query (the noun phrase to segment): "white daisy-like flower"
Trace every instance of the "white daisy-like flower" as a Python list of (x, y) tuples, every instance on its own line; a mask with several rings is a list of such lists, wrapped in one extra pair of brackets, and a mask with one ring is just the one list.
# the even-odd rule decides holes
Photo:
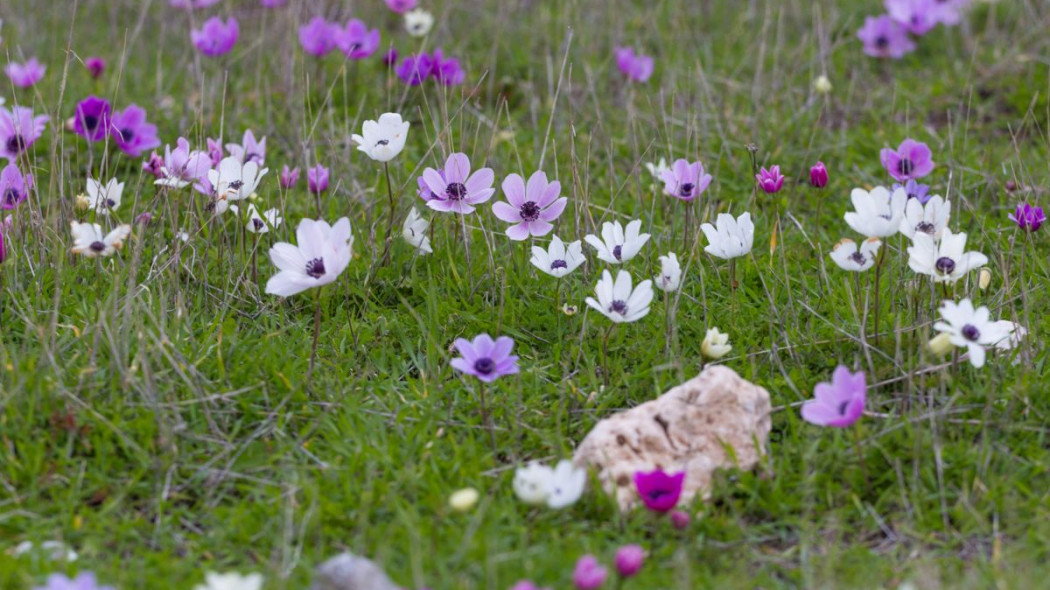
[(944, 230), (947, 226), (950, 215), (951, 204), (938, 195), (933, 197), (924, 205), (917, 199), (911, 198), (907, 200), (904, 217), (899, 231), (912, 240), (918, 232), (929, 235), (935, 239), (940, 239)]
[(401, 115), (396, 113), (384, 113), (379, 118), (378, 122), (373, 120), (367, 120), (362, 124), (362, 135), (352, 134), (352, 140), (358, 144), (358, 150), (364, 153), (373, 160), (381, 162), (388, 162), (397, 156), (405, 146), (410, 123), (402, 120)]
[(269, 256), (280, 272), (269, 279), (266, 285), (266, 293), (287, 297), (309, 289), (334, 282), (350, 263), (353, 238), (349, 218), (343, 217), (333, 226), (322, 220), (302, 219), (296, 231), (297, 245), (280, 242), (269, 249)]
[(670, 170), (665, 158), (661, 158), (658, 163), (646, 163), (645, 165), (648, 170), (657, 180), (661, 180), (663, 173)]
[[(246, 226), (247, 231), (258, 234), (263, 234), (268, 233), (271, 229), (275, 229), (281, 225), (283, 221), (279, 211), (274, 208), (268, 209), (260, 214), (254, 204), (249, 204), (247, 212), (248, 220)], [(236, 205), (230, 205), (230, 209), (236, 213)]]
[(860, 244), (859, 248), (853, 240), (846, 238), (841, 240), (834, 246), (830, 256), (837, 266), (847, 271), (860, 272), (866, 271), (873, 266), (882, 243), (878, 238), (869, 238)]
[(605, 270), (595, 289), (597, 299), (590, 297), (586, 298), (586, 304), (604, 315), (615, 323), (627, 323), (636, 321), (646, 316), (650, 309), (650, 304), (654, 294), (651, 280), (642, 281), (634, 289), (630, 274), (626, 271), (620, 270), (614, 282), (609, 270)]
[(578, 240), (569, 244), (567, 249), (560, 237), (554, 236), (546, 250), (538, 246), (532, 246), (532, 257), (530, 261), (534, 266), (545, 273), (558, 278), (566, 276), (582, 265), (585, 259), (582, 253), (582, 242)]
[(701, 354), (706, 358), (712, 360), (716, 360), (721, 358), (728, 354), (733, 348), (729, 343), (729, 334), (720, 332), (716, 326), (707, 330), (701, 345)]
[(415, 9), (404, 14), (405, 29), (411, 36), (418, 37), (422, 37), (428, 34), (434, 23), (434, 18), (431, 13), (423, 9)]
[(195, 586), (195, 590), (260, 590), (264, 581), (264, 577), (258, 573), (253, 573), (243, 576), (237, 573), (226, 573), (222, 574), (211, 572), (205, 573), (205, 584)]
[(220, 214), (225, 212), (229, 207), (230, 202), (247, 199), (255, 192), (262, 178), (268, 172), (267, 168), (260, 169), (253, 159), (243, 163), (233, 156), (222, 159), (217, 168), (208, 171), (208, 180), (214, 191), (213, 197), (215, 208), (215, 213)]
[(701, 229), (707, 238), (709, 243), (704, 250), (710, 254), (727, 260), (748, 254), (752, 250), (755, 228), (749, 212), (745, 212), (737, 218), (725, 213), (718, 215), (715, 225), (705, 223), (701, 225)]
[(847, 212), (844, 216), (845, 221), (855, 231), (867, 237), (885, 238), (896, 234), (900, 229), (908, 197), (904, 188), (899, 188), (891, 193), (886, 187), (878, 186), (869, 192), (857, 187), (851, 193), (851, 198), (855, 211)]
[(668, 253), (668, 255), (658, 257), (661, 264), (661, 273), (653, 278), (657, 287), (666, 292), (677, 291), (681, 284), (682, 270), (678, 260), (674, 253)]
[(554, 473), (553, 469), (537, 462), (531, 462), (516, 469), (513, 484), (513, 489), (518, 499), (527, 504), (532, 505), (544, 504), (550, 495), (551, 483)]
[(421, 216), (415, 207), (412, 207), (404, 222), (402, 235), (405, 240), (421, 254), (428, 254), (433, 252), (431, 247), (429, 238), (426, 233), (429, 226), (429, 222)]
[(111, 256), (114, 252), (122, 247), (124, 240), (131, 234), (131, 226), (127, 224), (120, 225), (107, 234), (104, 234), (99, 224), (83, 223), (71, 221), (71, 230), (74, 242), (71, 252), (91, 258), (100, 256), (105, 257)]
[(558, 509), (569, 506), (577, 502), (585, 489), (587, 473), (586, 469), (575, 467), (570, 460), (561, 460), (553, 470), (550, 482), (549, 494), (546, 500), (548, 507)]
[(949, 335), (953, 345), (966, 348), (972, 365), (977, 368), (982, 367), (986, 361), (986, 348), (1002, 348), (1005, 342), (1013, 342), (1012, 338), (1017, 326), (1010, 321), (990, 321), (990, 310), (985, 305), (975, 309), (970, 299), (966, 298), (957, 303), (950, 301), (944, 301), (939, 311), (943, 321), (939, 321), (934, 324), (934, 329)]
[(104, 185), (98, 180), (89, 178), (87, 182), (87, 208), (107, 217), (111, 211), (118, 209), (122, 201), (122, 195), (125, 185), (124, 183), (118, 182), (115, 178), (111, 179)]
[(977, 252), (964, 252), (968, 235), (964, 233), (953, 234), (949, 229), (945, 228), (939, 243), (933, 237), (924, 233), (916, 233), (913, 240), (913, 245), (908, 247), (909, 265), (914, 272), (931, 276), (936, 283), (944, 282), (955, 283), (970, 271), (987, 264), (988, 259), (984, 254)]
[(612, 264), (618, 264), (629, 261), (637, 254), (650, 238), (650, 234), (640, 234), (641, 220), (633, 220), (627, 224), (626, 229), (617, 221), (603, 223), (601, 233), (602, 237), (600, 240), (595, 234), (588, 235), (584, 238), (587, 243), (596, 249), (599, 259)]

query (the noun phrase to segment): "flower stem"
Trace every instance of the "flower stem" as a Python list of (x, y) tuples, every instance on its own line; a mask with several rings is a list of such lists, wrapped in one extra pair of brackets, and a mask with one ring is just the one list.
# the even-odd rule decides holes
[(866, 487), (870, 489), (871, 485), (862, 448), (859, 430), (860, 429), (855, 426), (851, 428), (853, 435), (853, 445), (859, 461), (859, 465), (866, 483)]
[(875, 345), (878, 346), (879, 342), (880, 327), (881, 293), (881, 273), (885, 258), (887, 247), (879, 248), (878, 260), (876, 266), (874, 304), (874, 337)]
[(603, 384), (607, 387), (609, 384), (609, 374), (608, 351), (608, 345), (610, 337), (614, 329), (616, 324), (614, 323), (609, 326), (604, 335), (602, 343), (602, 366)]
[(394, 237), (395, 217), (395, 202), (388, 162), (384, 162), (384, 169), (388, 191), (389, 205), (389, 220), (388, 227), (382, 260), (384, 266), (388, 263), (390, 247)]
[(313, 339), (307, 379), (308, 385), (311, 381), (316, 359), (316, 355), (318, 344), (322, 310), (321, 305), (321, 293), (320, 289), (315, 289), (315, 311)]

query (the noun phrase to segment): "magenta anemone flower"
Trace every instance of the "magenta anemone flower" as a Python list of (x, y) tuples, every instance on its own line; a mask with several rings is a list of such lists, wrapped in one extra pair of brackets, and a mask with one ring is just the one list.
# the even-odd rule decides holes
[(32, 58), (21, 64), (12, 62), (4, 68), (4, 71), (11, 80), (12, 84), (17, 87), (27, 88), (36, 84), (44, 75), (46, 69), (36, 58)]
[(644, 563), (645, 553), (644, 549), (638, 545), (627, 545), (619, 548), (616, 552), (614, 562), (618, 573), (623, 578), (627, 578), (636, 575)]
[(393, 67), (397, 65), (398, 59), (398, 51), (392, 47), (383, 55), (382, 60), (383, 64), (389, 67)]
[(417, 0), (385, 0), (386, 4), (391, 11), (402, 14), (414, 9), (417, 5)]
[(237, 159), (242, 163), (254, 162), (261, 168), (264, 164), (266, 153), (266, 136), (259, 140), (256, 139), (253, 133), (250, 129), (245, 131), (241, 144), (229, 143), (225, 145), (226, 150), (229, 155)]
[(653, 72), (654, 66), (654, 61), (652, 57), (635, 52), (634, 48), (624, 47), (617, 47), (614, 51), (616, 64), (619, 70), (630, 80), (637, 82), (645, 82), (649, 80)]
[(574, 569), (573, 576), (573, 582), (575, 587), (579, 590), (595, 590), (601, 587), (605, 582), (607, 575), (607, 571), (598, 561), (593, 555), (585, 555), (579, 559)]
[(212, 17), (205, 22), (201, 28), (191, 30), (191, 41), (201, 53), (208, 57), (215, 57), (227, 54), (232, 50), (239, 37), (239, 23), (233, 16), (224, 21), (218, 17)]
[(679, 510), (671, 511), (670, 517), (673, 527), (679, 530), (683, 530), (689, 526), (691, 519), (689, 513)]
[(378, 28), (369, 30), (363, 21), (356, 19), (350, 19), (344, 28), (336, 27), (335, 43), (348, 59), (353, 59), (357, 60), (366, 58), (374, 54), (378, 49), (380, 41), (380, 34)]
[(922, 36), (934, 28), (938, 23), (938, 17), (934, 10), (937, 0), (885, 0), (885, 5), (888, 15), (907, 29), (911, 33), (918, 36)]
[(864, 26), (857, 33), (857, 37), (864, 43), (864, 52), (871, 57), (899, 59), (915, 49), (915, 44), (909, 37), (904, 27), (887, 15), (876, 17), (866, 17)]
[(908, 197), (916, 199), (924, 206), (933, 196), (928, 194), (930, 187), (927, 185), (919, 183), (912, 179), (903, 184), (895, 183), (892, 187), (892, 191), (899, 189), (904, 189)]
[(931, 173), (935, 166), (932, 160), (932, 153), (929, 147), (924, 143), (907, 138), (900, 145), (896, 151), (890, 148), (883, 148), (880, 152), (880, 161), (891, 177), (902, 183), (908, 180), (922, 178)]
[(103, 74), (106, 68), (106, 64), (105, 60), (99, 57), (89, 57), (84, 60), (85, 67), (93, 79), (98, 79)]
[(149, 157), (144, 160), (142, 166), (143, 171), (151, 175), (156, 179), (163, 178), (164, 174), (163, 170), (164, 164), (164, 159), (156, 151), (152, 151)]
[(430, 61), (431, 67), (430, 75), (438, 82), (447, 86), (457, 85), (462, 83), (465, 78), (465, 73), (460, 64), (459, 60), (455, 58), (445, 58), (442, 50), (439, 48), (434, 51)]
[(683, 201), (692, 201), (702, 194), (708, 187), (712, 179), (711, 174), (706, 174), (700, 161), (691, 163), (684, 159), (677, 159), (671, 167), (661, 172), (660, 178), (664, 183), (664, 192), (667, 194)]
[(217, 139), (206, 138), (207, 151), (213, 167), (218, 165), (224, 157), (224, 153), (221, 139)]
[(819, 161), (810, 169), (810, 179), (811, 185), (815, 188), (822, 188), (826, 187), (829, 181), (829, 177), (828, 172), (823, 162)]
[(1036, 232), (1046, 220), (1046, 217), (1042, 207), (1033, 207), (1029, 204), (1018, 204), (1014, 213), (1007, 215), (1009, 219), (1018, 225), (1020, 229), (1030, 232)]
[(23, 175), (17, 166), (12, 162), (7, 164), (0, 173), (0, 209), (7, 210), (13, 209), (26, 200), (33, 185), (33, 180), (30, 174)]
[(395, 71), (396, 75), (405, 83), (411, 86), (418, 86), (431, 75), (432, 61), (429, 55), (425, 53), (421, 53), (417, 55), (406, 56), (398, 66)]
[(486, 383), (490, 383), (503, 376), (519, 373), (518, 357), (510, 354), (515, 343), (510, 337), (502, 336), (494, 340), (487, 334), (479, 334), (472, 342), (462, 338), (455, 339), (454, 345), (462, 357), (453, 358), (450, 363), (453, 369), (466, 374), (472, 375)]
[(778, 165), (773, 165), (767, 169), (763, 167), (755, 177), (761, 189), (768, 194), (774, 194), (778, 192), (782, 189), (784, 183), (785, 177), (780, 173), (780, 169)]
[(634, 476), (635, 487), (644, 505), (651, 511), (664, 513), (673, 509), (677, 504), (682, 492), (685, 475), (684, 471), (671, 474), (666, 473), (662, 470), (658, 469), (650, 472), (636, 472)]
[(298, 167), (291, 169), (285, 164), (279, 177), (279, 183), (281, 188), (286, 189), (292, 188), (298, 181), (300, 175), (300, 171)]
[(34, 587), (33, 590), (114, 590), (113, 586), (100, 586), (98, 583), (94, 574), (90, 572), (85, 572), (78, 574), (73, 580), (61, 574), (52, 574), (48, 578), (45, 586)]
[(33, 111), (26, 107), (16, 106), (10, 111), (0, 107), (0, 156), (9, 160), (15, 160), (35, 143), (42, 134), (49, 119), (47, 115), (34, 116)]
[(492, 188), (495, 176), (490, 168), (483, 168), (471, 174), (471, 165), (468, 157), (462, 153), (453, 153), (446, 161), (443, 175), (433, 168), (425, 169), (422, 176), (433, 197), (427, 203), (428, 207), (437, 211), (469, 214), (475, 210), (474, 206), (489, 200), (496, 190)]
[(307, 170), (307, 178), (308, 190), (314, 194), (319, 194), (327, 190), (329, 183), (329, 170), (320, 164), (318, 164)]
[(144, 151), (159, 147), (161, 143), (157, 136), (157, 127), (146, 120), (146, 111), (135, 104), (131, 104), (126, 108), (113, 114), (111, 120), (111, 127), (113, 139), (120, 150), (132, 157), (139, 157)]
[(864, 372), (851, 373), (847, 367), (840, 365), (833, 373), (831, 383), (822, 382), (817, 384), (814, 391), (814, 399), (806, 401), (801, 408), (802, 419), (812, 424), (840, 428), (849, 427), (860, 418), (865, 408), (866, 392), (866, 377)]
[(553, 228), (552, 222), (556, 220), (564, 210), (567, 203), (567, 197), (560, 197), (560, 183), (556, 180), (549, 183), (544, 171), (537, 171), (530, 176), (527, 186), (519, 174), (509, 174), (502, 183), (503, 191), (509, 203), (500, 201), (493, 204), (494, 215), (503, 221), (514, 224), (506, 230), (506, 235), (513, 240), (522, 241), (531, 236), (543, 236), (549, 233)]
[(316, 57), (323, 57), (336, 47), (337, 37), (341, 32), (340, 26), (329, 22), (323, 17), (315, 15), (307, 24), (300, 26), (298, 31), (300, 44), (305, 52)]
[(74, 132), (91, 142), (96, 142), (105, 138), (110, 127), (111, 105), (107, 100), (92, 95), (79, 102), (75, 108), (74, 119)]

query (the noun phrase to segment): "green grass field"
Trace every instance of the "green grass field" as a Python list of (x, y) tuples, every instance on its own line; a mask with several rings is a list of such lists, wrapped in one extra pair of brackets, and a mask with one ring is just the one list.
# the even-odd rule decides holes
[[(383, 2), (295, 1), (273, 10), (249, 0), (228, 0), (190, 14), (159, 0), (4, 0), (0, 62), (36, 56), (49, 69), (34, 88), (0, 87), (0, 95), (52, 118), (27, 160), (38, 189), (14, 213), (0, 278), (0, 588), (34, 588), (53, 572), (95, 571), (101, 581), (122, 589), (193, 588), (208, 570), (264, 573), (267, 589), (307, 588), (315, 565), (344, 549), (370, 556), (405, 588), (505, 589), (523, 577), (554, 588), (571, 588), (573, 564), (587, 552), (609, 563), (617, 546), (639, 542), (650, 554), (630, 588), (690, 588), (1036, 588), (1050, 572), (1050, 399), (1046, 377), (1050, 264), (1046, 231), (1024, 234), (1006, 218), (1018, 202), (1047, 203), (1050, 186), (1050, 6), (1040, 0), (977, 1), (960, 27), (934, 29), (901, 61), (866, 57), (854, 33), (882, 2), (853, 0), (564, 0), (430, 0), (437, 24), (426, 39), (408, 37)], [(593, 482), (579, 503), (562, 511), (527, 507), (515, 498), (510, 482), (520, 461), (564, 459), (599, 419), (650, 400), (701, 370), (700, 341), (714, 325), (730, 335), (733, 351), (720, 361), (771, 392), (774, 409), (767, 461), (756, 472), (722, 472), (708, 502), (692, 502), (693, 523), (682, 532), (643, 510), (623, 515)], [(990, 258), (991, 285), (980, 291), (975, 272), (954, 286), (953, 299), (966, 296), (1030, 330), (1021, 347), (976, 369), (957, 354), (937, 358), (926, 351), (942, 296), (908, 269), (905, 236), (890, 237), (875, 328), (873, 273), (861, 274), (859, 300), (852, 277), (827, 256), (839, 238), (856, 237), (843, 221), (852, 188), (889, 184), (878, 153), (908, 137), (929, 143), (937, 168), (923, 181), (953, 202), (951, 226)], [(554, 233), (569, 241), (594, 233), (602, 221), (640, 219), (653, 239), (626, 267), (637, 281), (658, 273), (658, 255), (676, 251), (687, 272), (677, 301), (658, 292), (648, 317), (615, 330), (602, 360), (606, 319), (582, 305), (606, 265), (584, 244), (588, 262), (561, 282), (532, 268), (528, 244), (509, 241), (487, 204), (466, 219), (467, 242), (457, 216), (430, 212), (415, 195), (417, 177), (456, 150), (495, 170), (497, 190), (503, 176), (543, 169), (571, 200)], [(163, 142), (238, 141), (247, 128), (268, 138), (267, 175), (258, 190), (260, 204), (281, 209), (286, 224), (255, 241), (231, 216), (201, 224), (204, 198), (192, 191), (160, 192), (137, 159), (62, 130), (78, 101), (90, 94), (146, 108)], [(403, 54), (441, 47), (465, 66), (464, 85), (407, 87), (375, 57), (357, 62), (309, 57), (298, 47), (297, 26), (321, 14), (364, 19)], [(316, 368), (308, 378), (314, 322), (313, 292), (281, 300), (262, 289), (275, 270), (265, 253), (275, 241), (292, 241), (300, 218), (351, 219), (355, 257), (337, 282), (319, 290), (322, 318)], [(412, 125), (406, 150), (391, 163), (400, 220), (413, 205), (432, 221), (434, 254), (420, 258), (399, 238), (382, 266), (388, 191), (382, 167), (357, 151), (349, 136), (385, 111), (401, 112)], [(97, 261), (71, 255), (70, 220), (85, 220), (74, 199), (98, 175), (127, 182), (117, 221), (154, 214), (117, 255)], [(859, 465), (851, 431), (816, 427), (801, 420), (798, 407), (839, 363), (868, 372), (868, 412), (857, 424), (866, 470)], [(484, 333), (514, 337), (522, 371), (487, 388), (493, 431), (479, 413), (479, 383), (450, 369), (453, 339)], [(737, 262), (738, 290), (730, 289), (729, 264), (706, 254), (697, 221), (750, 210), (757, 227), (752, 255)], [(683, 204), (663, 194), (643, 164), (664, 158), (700, 159), (715, 180), (685, 222)], [(189, 44), (189, 29), (211, 14), (238, 16), (242, 35), (231, 54), (209, 60)], [(278, 189), (280, 167), (318, 162), (331, 168), (331, 188), (318, 200), (304, 186)], [(657, 60), (650, 82), (631, 85), (617, 71), (611, 52), (617, 44), (638, 46)], [(63, 540), (81, 555), (70, 564), (5, 552), (22, 541)], [(778, 195), (755, 194), (749, 143), (761, 165), (780, 164), (788, 180)], [(463, 514), (449, 508), (449, 494), (468, 485), (482, 492), (478, 506)], [(827, 163), (832, 182), (820, 192), (808, 186), (808, 169), (817, 159)], [(89, 78), (81, 59), (104, 56), (110, 67), (98, 82)], [(834, 86), (827, 96), (813, 91), (813, 80), (825, 72)]]

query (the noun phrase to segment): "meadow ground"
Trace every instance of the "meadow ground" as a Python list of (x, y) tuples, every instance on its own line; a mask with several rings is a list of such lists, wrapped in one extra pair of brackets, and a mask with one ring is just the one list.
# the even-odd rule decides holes
[[(26, 159), (38, 186), (7, 232), (8, 259), (0, 266), (0, 538), (4, 551), (22, 541), (64, 540), (81, 555), (72, 565), (0, 552), (0, 588), (33, 588), (50, 573), (90, 570), (117, 588), (191, 588), (206, 570), (262, 571), (270, 588), (305, 588), (314, 565), (346, 548), (373, 557), (405, 588), (507, 588), (520, 578), (567, 589), (577, 557), (590, 552), (607, 561), (622, 543), (641, 543), (650, 553), (637, 588), (764, 587), (1038, 587), (1050, 572), (1048, 390), (1045, 379), (1049, 263), (1045, 230), (1026, 235), (1006, 218), (1018, 202), (1045, 203), (1050, 185), (1050, 5), (1040, 0), (977, 2), (960, 26), (932, 30), (899, 62), (866, 57), (854, 33), (882, 2), (857, 0), (535, 1), (432, 0), (436, 26), (426, 39), (409, 38), (382, 2), (293, 2), (276, 10), (237, 0), (189, 13), (157, 0), (5, 0), (0, 6), (3, 62), (36, 55), (49, 69), (30, 90), (3, 85), (0, 95), (52, 118)], [(774, 407), (768, 458), (755, 472), (724, 472), (686, 531), (640, 510), (624, 516), (594, 484), (576, 505), (560, 511), (525, 507), (510, 490), (514, 469), (522, 460), (566, 458), (598, 419), (655, 397), (701, 369), (700, 342), (713, 325), (730, 334), (733, 351), (720, 361), (770, 391)], [(980, 291), (973, 272), (953, 290), (1030, 329), (1023, 346), (976, 369), (958, 354), (938, 358), (926, 352), (941, 296), (909, 270), (904, 236), (887, 239), (877, 343), (873, 331), (874, 275), (862, 274), (858, 299), (852, 275), (835, 267), (827, 252), (850, 231), (843, 220), (852, 188), (889, 184), (878, 153), (908, 137), (930, 144), (937, 167), (924, 181), (953, 201), (951, 226), (990, 258), (991, 285)], [(602, 361), (606, 319), (582, 305), (605, 266), (585, 244), (588, 263), (560, 282), (533, 269), (526, 245), (508, 240), (487, 204), (466, 220), (467, 242), (454, 216), (433, 213), (414, 195), (418, 174), (458, 150), (494, 169), (497, 178), (545, 169), (571, 200), (554, 233), (578, 240), (605, 221), (640, 219), (653, 239), (628, 267), (636, 281), (658, 273), (657, 255), (677, 251), (686, 273), (680, 296), (656, 299), (647, 318), (617, 328)], [(286, 224), (256, 239), (230, 220), (201, 224), (203, 196), (158, 190), (138, 159), (61, 130), (79, 100), (90, 94), (146, 108), (164, 143), (219, 137), (236, 142), (247, 128), (267, 137), (269, 174), (257, 191), (260, 202), (282, 209)], [(322, 318), (316, 368), (309, 379), (314, 293), (281, 299), (262, 290), (274, 269), (264, 252), (276, 241), (292, 241), (300, 218), (351, 219), (355, 256), (338, 282), (319, 290)], [(381, 61), (310, 57), (300, 50), (296, 28), (315, 14), (366, 20), (403, 54), (439, 46), (464, 64), (463, 85), (406, 87)], [(383, 168), (357, 151), (349, 137), (386, 110), (400, 112), (412, 123), (406, 150), (390, 164), (401, 219), (413, 204), (432, 220), (434, 255), (418, 256), (399, 239), (381, 265), (387, 197)], [(70, 255), (69, 220), (86, 218), (74, 203), (91, 175), (127, 182), (118, 220), (154, 213), (116, 257), (92, 260)], [(866, 469), (858, 463), (851, 430), (817, 428), (800, 419), (798, 407), (840, 362), (868, 373), (868, 414), (855, 424)], [(522, 372), (488, 387), (494, 430), (486, 430), (478, 408), (479, 383), (451, 370), (452, 340), (484, 333), (513, 336)], [(729, 289), (728, 263), (706, 254), (696, 221), (747, 210), (756, 220), (755, 250), (737, 263), (739, 290)], [(700, 159), (715, 179), (685, 221), (684, 205), (663, 194), (643, 164), (664, 158)], [(189, 43), (189, 29), (211, 14), (238, 16), (242, 34), (232, 53), (209, 60)], [(279, 167), (319, 162), (331, 169), (331, 188), (316, 200), (304, 187), (278, 189)], [(616, 70), (612, 48), (624, 43), (655, 56), (655, 74), (644, 84), (631, 84)], [(749, 143), (761, 165), (780, 164), (788, 179), (778, 195), (755, 193)], [(468, 485), (482, 492), (479, 505), (465, 514), (450, 510), (449, 494)], [(818, 159), (826, 163), (832, 180), (823, 191), (809, 187), (808, 169)], [(95, 54), (109, 60), (105, 75), (92, 81), (80, 61)], [(812, 86), (822, 73), (834, 86), (826, 96)]]

